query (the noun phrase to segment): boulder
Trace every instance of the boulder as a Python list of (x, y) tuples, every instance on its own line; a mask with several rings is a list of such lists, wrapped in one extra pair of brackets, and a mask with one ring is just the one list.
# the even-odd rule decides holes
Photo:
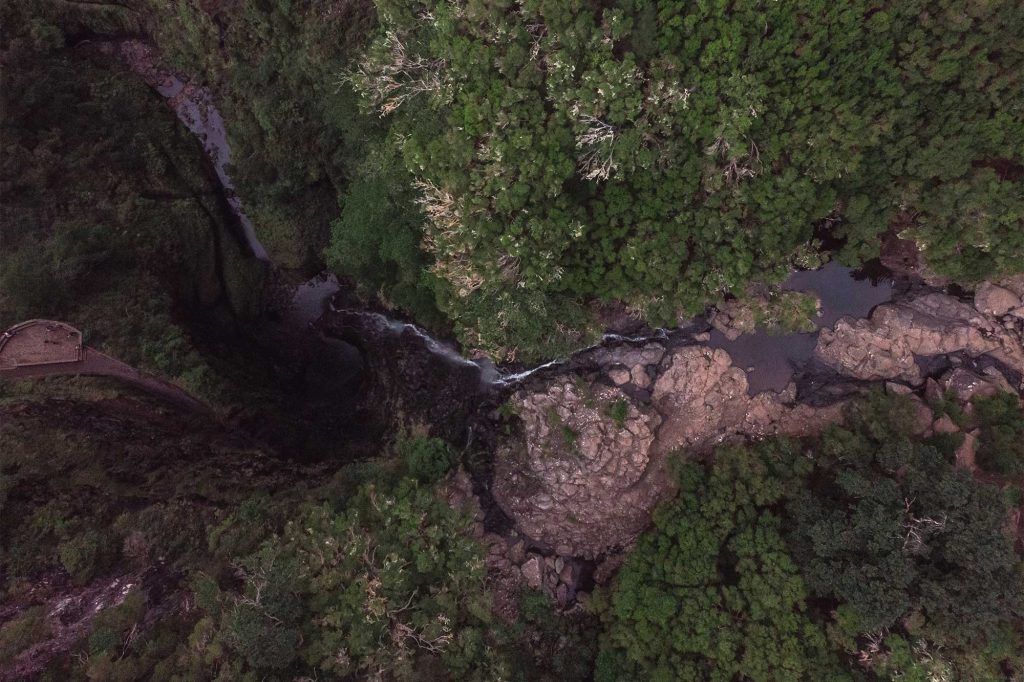
[(975, 463), (976, 455), (977, 437), (971, 433), (965, 433), (963, 441), (955, 452), (955, 462), (956, 466), (973, 472), (977, 468)]
[(944, 375), (939, 383), (945, 390), (954, 392), (962, 402), (967, 402), (976, 397), (990, 397), (1001, 392), (1013, 390), (1009, 383), (995, 368), (988, 368), (983, 376), (970, 370), (960, 367), (951, 370)]
[(975, 306), (979, 311), (989, 315), (1002, 316), (1014, 309), (1021, 306), (1021, 299), (1017, 294), (1006, 288), (985, 281), (978, 288), (975, 294)]
[(959, 428), (948, 415), (942, 415), (932, 423), (932, 428), (933, 432), (939, 434), (955, 433), (959, 431)]
[(631, 379), (631, 374), (630, 370), (621, 367), (617, 367), (608, 371), (608, 375), (615, 385), (620, 386), (629, 383)]
[(1018, 371), (1024, 370), (1024, 349), (1019, 336), (1005, 329), (992, 318), (946, 294), (931, 293), (908, 301), (879, 305), (868, 319), (841, 318), (832, 329), (822, 329), (815, 350), (817, 359), (844, 375), (863, 380), (900, 380), (913, 384), (920, 384), (923, 378), (914, 356), (934, 356), (962, 351), (973, 357), (988, 353)]
[(1005, 278), (999, 281), (998, 285), (1014, 293), (1024, 301), (1024, 274), (1020, 274)]
[(651, 380), (645, 368), (640, 365), (636, 365), (631, 371), (631, 380), (633, 384), (641, 388), (648, 388), (651, 384)]
[(926, 400), (933, 403), (942, 401), (945, 395), (943, 389), (935, 379), (928, 378), (925, 383), (924, 395)]
[(511, 399), (522, 421), (522, 439), (513, 439), (497, 451), (493, 492), (496, 501), (526, 535), (542, 543), (559, 547), (559, 554), (595, 556), (638, 535), (647, 525), (649, 512), (672, 488), (671, 478), (665, 470), (663, 458), (652, 458), (652, 446), (661, 418), (654, 410), (638, 405), (618, 388), (587, 382), (578, 377), (559, 377), (538, 392), (520, 392)]
[(908, 395), (913, 393), (913, 389), (908, 386), (894, 382), (886, 382), (885, 387), (886, 393), (893, 395)]
[(926, 403), (915, 395), (910, 397), (914, 405), (915, 413), (913, 424), (913, 433), (918, 436), (930, 434), (934, 417), (933, 412)]
[(533, 555), (523, 563), (520, 568), (523, 578), (529, 587), (536, 589), (540, 588), (542, 584), (542, 569), (541, 560), (537, 555)]

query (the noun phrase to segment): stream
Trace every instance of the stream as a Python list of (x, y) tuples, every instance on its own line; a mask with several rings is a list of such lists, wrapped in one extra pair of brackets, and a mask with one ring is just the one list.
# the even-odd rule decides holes
[[(732, 342), (718, 329), (711, 331), (710, 347), (723, 349), (730, 354), (734, 365), (747, 370), (748, 392), (753, 395), (766, 390), (781, 391), (785, 389), (797, 370), (811, 358), (816, 345), (818, 332), (775, 334), (760, 329), (751, 334), (744, 334)], [(888, 278), (870, 278), (859, 271), (844, 267), (834, 262), (830, 262), (817, 270), (795, 272), (781, 285), (785, 290), (816, 293), (821, 303), (820, 315), (816, 321), (818, 330), (832, 326), (843, 316), (857, 318), (866, 317), (876, 305), (892, 299), (893, 281)]]
[[(201, 142), (215, 169), (228, 201), (242, 228), (244, 238), (254, 257), (270, 263), (269, 257), (244, 209), (228, 172), (231, 155), (223, 119), (208, 90), (186, 82), (174, 73), (159, 66), (152, 47), (140, 41), (127, 40), (110, 44), (109, 50), (113, 52), (163, 97), (179, 119)], [(730, 341), (719, 330), (711, 330), (708, 346), (728, 352), (734, 365), (747, 371), (749, 394), (784, 390), (795, 374), (812, 356), (818, 332), (775, 334), (760, 330)], [(831, 326), (843, 316), (866, 317), (876, 305), (892, 299), (893, 281), (885, 275), (870, 277), (865, 273), (831, 262), (817, 270), (794, 272), (782, 285), (782, 289), (815, 293), (821, 301), (818, 329)], [(518, 385), (539, 371), (563, 365), (567, 359), (556, 359), (533, 368), (515, 372), (504, 371), (488, 360), (470, 360), (462, 356), (452, 343), (436, 339), (414, 324), (397, 321), (377, 312), (351, 311), (364, 316), (378, 333), (417, 336), (435, 357), (452, 365), (477, 367), (482, 387), (506, 388)], [(341, 287), (335, 276), (324, 273), (298, 286), (293, 291), (290, 305), (279, 324), (295, 330), (305, 329), (327, 311), (340, 312), (331, 302)], [(657, 329), (647, 335), (629, 338), (607, 333), (597, 345), (577, 351), (574, 355), (611, 343), (639, 344), (657, 340), (665, 341), (679, 334), (680, 330)]]

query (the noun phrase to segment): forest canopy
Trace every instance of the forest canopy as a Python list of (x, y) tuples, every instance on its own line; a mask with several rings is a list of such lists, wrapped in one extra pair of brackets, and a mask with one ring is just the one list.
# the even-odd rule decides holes
[(546, 354), (548, 341), (528, 321), (539, 314), (562, 320), (565, 334), (582, 334), (592, 323), (579, 303), (619, 300), (654, 323), (668, 322), (757, 280), (781, 279), (816, 234), (847, 239), (843, 255), (852, 262), (878, 256), (879, 236), (889, 231), (917, 241), (931, 268), (966, 282), (1024, 267), (1022, 164), (1024, 160), (1023, 8), (1010, 0), (965, 6), (955, 2), (750, 3), (702, 2), (470, 2), (378, 0), (379, 32), (364, 59), (346, 75), (369, 107), (388, 120), (424, 213), (422, 244), (431, 258), (439, 302), (467, 345), (501, 356)]

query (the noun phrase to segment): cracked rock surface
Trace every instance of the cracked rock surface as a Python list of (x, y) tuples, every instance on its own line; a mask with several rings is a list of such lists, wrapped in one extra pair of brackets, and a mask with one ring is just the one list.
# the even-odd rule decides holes
[(589, 385), (577, 379), (560, 378), (541, 392), (515, 395), (511, 403), (521, 419), (525, 438), (502, 449), (496, 463), (494, 497), (525, 534), (558, 550), (560, 554), (591, 555), (638, 533), (646, 524), (646, 513), (669, 488), (666, 475), (652, 473), (651, 449), (661, 418), (657, 413), (632, 401), (617, 387)]
[(1018, 325), (1011, 320), (1004, 322), (946, 294), (931, 293), (908, 301), (879, 305), (868, 319), (841, 319), (832, 330), (821, 330), (814, 354), (818, 359), (841, 374), (861, 380), (879, 380), (898, 379), (918, 385), (925, 380), (914, 356), (932, 356), (961, 352), (974, 356), (988, 354), (1019, 372), (1024, 371), (1024, 354)]

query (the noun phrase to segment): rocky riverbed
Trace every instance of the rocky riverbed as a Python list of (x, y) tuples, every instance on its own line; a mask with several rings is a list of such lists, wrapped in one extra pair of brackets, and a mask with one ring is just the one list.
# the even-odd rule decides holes
[[(376, 351), (389, 360), (371, 399), (390, 401), (405, 419), (437, 424), (450, 437), (465, 425), (493, 455), (485, 486), (461, 483), (462, 495), (480, 522), (480, 534), (490, 546), (489, 563), (505, 578), (544, 588), (564, 606), (570, 603), (597, 566), (598, 580), (648, 525), (654, 508), (673, 493), (672, 457), (703, 457), (732, 438), (759, 438), (774, 434), (809, 435), (843, 419), (844, 403), (872, 387), (910, 395), (919, 404), (919, 430), (949, 431), (948, 419), (937, 421), (924, 400), (954, 392), (966, 403), (975, 396), (1020, 389), (1024, 365), (1024, 278), (982, 285), (972, 301), (924, 286), (911, 287), (864, 318), (843, 317), (820, 332), (811, 357), (798, 368), (786, 389), (748, 395), (748, 374), (724, 349), (711, 347), (709, 333), (699, 325), (650, 340), (611, 339), (513, 385), (481, 383), (472, 363), (452, 361), (441, 369), (427, 339), (407, 329), (392, 345), (367, 343), (368, 326), (351, 313), (328, 313), (319, 325), (330, 332), (351, 335), (362, 324), (362, 349), (372, 358)], [(967, 432), (957, 459), (961, 466), (972, 468), (975, 435)]]

